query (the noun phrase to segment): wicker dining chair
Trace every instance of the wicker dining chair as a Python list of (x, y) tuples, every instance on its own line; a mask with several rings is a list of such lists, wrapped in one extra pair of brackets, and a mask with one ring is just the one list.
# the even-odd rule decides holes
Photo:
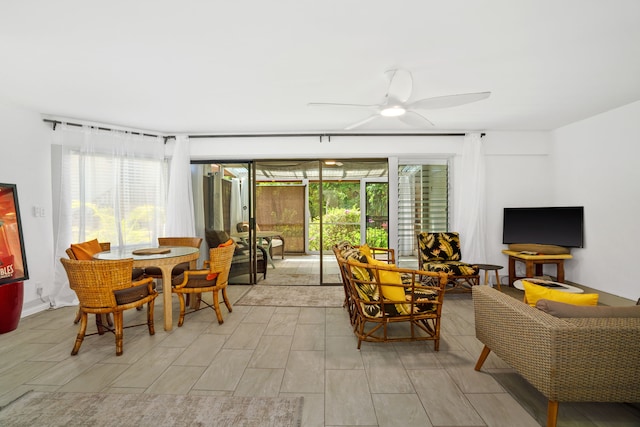
[(148, 278), (135, 282), (131, 281), (133, 259), (113, 260), (97, 260), (93, 261), (71, 260), (61, 258), (60, 260), (66, 271), (71, 289), (75, 292), (80, 302), (80, 326), (71, 355), (77, 354), (86, 334), (88, 314), (113, 314), (114, 329), (107, 329), (115, 334), (116, 342), (116, 355), (120, 356), (123, 352), (123, 311), (130, 309), (140, 307), (147, 303), (147, 324), (150, 335), (154, 335), (154, 300), (158, 295), (153, 286), (153, 280)]
[[(179, 327), (183, 325), (185, 315), (197, 311), (201, 310), (200, 303), (214, 310), (219, 324), (224, 322), (219, 305), (219, 293), (221, 290), (224, 302), (229, 312), (232, 312), (232, 307), (226, 292), (232, 260), (235, 249), (235, 244), (209, 249), (210, 256), (208, 260), (204, 262), (208, 269), (196, 270), (188, 270), (174, 279), (173, 283), (172, 292), (176, 293), (179, 299), (180, 305)], [(191, 312), (185, 314), (185, 295), (195, 294), (196, 301)], [(213, 305), (209, 304), (203, 300), (201, 293), (212, 292), (213, 300)]]
[[(199, 249), (203, 239), (199, 237), (158, 237), (158, 245), (161, 247), (165, 246), (184, 247), (193, 247)], [(159, 267), (146, 267), (145, 272), (146, 276), (156, 279), (162, 279), (162, 273)], [(187, 262), (178, 265), (172, 269), (172, 279), (186, 271), (190, 269), (189, 263)]]
[[(88, 257), (94, 254), (92, 250), (87, 250), (87, 247), (94, 247), (97, 251), (97, 246), (88, 241), (80, 244), (73, 244), (65, 251), (69, 259), (76, 260), (82, 259), (83, 256), (88, 259)], [(96, 326), (100, 334), (104, 334), (105, 330), (102, 324), (102, 315), (98, 314), (96, 317)], [(100, 247), (101, 251), (110, 251), (110, 242), (99, 242), (98, 244)], [(74, 324), (77, 324), (81, 318), (81, 312), (79, 308), (74, 319)], [(109, 326), (113, 326), (112, 318), (108, 315), (104, 315), (105, 319)], [(79, 251), (78, 247), (82, 247)]]

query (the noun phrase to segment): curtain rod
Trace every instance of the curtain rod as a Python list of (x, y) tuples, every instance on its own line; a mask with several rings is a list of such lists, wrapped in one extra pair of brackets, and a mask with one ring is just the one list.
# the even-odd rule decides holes
[[(353, 136), (357, 137), (370, 136), (385, 137), (394, 136), (465, 136), (465, 133), (439, 133), (435, 132), (421, 133), (351, 133), (329, 132), (325, 132), (323, 133), (295, 133), (273, 134), (224, 134), (202, 135), (189, 135), (189, 139), (204, 138), (245, 138), (268, 137), (318, 137), (322, 143), (324, 137), (330, 142), (332, 137), (339, 136), (346, 137)], [(166, 138), (175, 138), (175, 136), (169, 136)], [(485, 136), (483, 132), (480, 137)]]
[[(59, 120), (49, 119), (44, 118), (43, 121), (52, 124), (52, 129), (55, 131), (58, 124), (65, 124), (70, 126), (79, 127), (88, 126), (95, 129), (106, 131), (120, 131), (120, 130), (96, 125), (82, 124), (63, 121)], [(161, 135), (145, 133), (141, 132), (126, 130), (121, 130), (122, 132), (129, 133), (134, 135), (138, 135), (152, 137), (160, 137), (164, 138), (165, 144), (169, 137)]]
[[(401, 133), (364, 133), (326, 132), (322, 133), (312, 132), (310, 133), (281, 133), (259, 134), (219, 134), (197, 135), (187, 135), (190, 139), (211, 138), (245, 138), (276, 137), (280, 138), (289, 137), (318, 137), (321, 143), (325, 137), (330, 142), (332, 136), (354, 136), (358, 137), (369, 136), (385, 137), (394, 136), (465, 136), (465, 133), (449, 133), (427, 132)], [(132, 131), (124, 131), (132, 134), (153, 137), (163, 137), (165, 142), (169, 139), (175, 139), (176, 135), (170, 135), (166, 136)], [(52, 123), (55, 132), (57, 124), (65, 123), (71, 126), (82, 127), (82, 124), (50, 119), (43, 119), (44, 122)], [(106, 131), (114, 131), (114, 129), (99, 126), (89, 125), (94, 128)], [(479, 136), (484, 137), (486, 133), (481, 133)]]

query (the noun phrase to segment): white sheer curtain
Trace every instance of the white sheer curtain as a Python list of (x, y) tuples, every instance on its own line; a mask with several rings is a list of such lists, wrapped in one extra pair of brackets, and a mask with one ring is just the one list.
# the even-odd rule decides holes
[(241, 180), (237, 178), (232, 178), (231, 183), (230, 219), (230, 223), (231, 233), (235, 233), (237, 224), (243, 222), (243, 203), (241, 191)]
[(485, 202), (485, 157), (480, 133), (472, 133), (465, 135), (463, 144), (462, 155), (456, 171), (456, 185), (454, 199), (454, 214), (452, 231), (460, 232), (462, 257), (464, 262), (477, 263), (486, 263), (486, 240), (485, 225), (486, 221)]
[(200, 256), (198, 262), (198, 266), (202, 266), (203, 262), (209, 259), (208, 246), (206, 242), (206, 238), (205, 231), (206, 227), (205, 220), (204, 197), (204, 177), (205, 165), (200, 164), (190, 166), (191, 174), (191, 180), (193, 196), (194, 223), (195, 225), (195, 236), (203, 238), (203, 242), (200, 249)]
[(66, 257), (65, 250), (73, 243), (97, 238), (101, 242), (111, 242), (112, 248), (125, 247), (148, 246), (155, 244), (165, 221), (166, 181), (166, 164), (164, 160), (164, 141), (160, 138), (137, 135), (126, 132), (101, 130), (91, 127), (68, 126), (62, 123), (53, 134), (54, 144), (60, 152), (59, 162), (52, 165), (52, 174), (55, 178), (53, 185), (53, 193), (58, 209), (54, 214), (55, 269), (53, 290), (50, 303), (54, 307), (77, 304), (75, 293), (69, 288), (66, 274), (58, 259)]
[(188, 136), (181, 135), (176, 137), (174, 149), (170, 164), (169, 182), (167, 200), (167, 214), (165, 232), (165, 236), (178, 237), (188, 237), (195, 236), (195, 227), (194, 208), (190, 162), (190, 148)]

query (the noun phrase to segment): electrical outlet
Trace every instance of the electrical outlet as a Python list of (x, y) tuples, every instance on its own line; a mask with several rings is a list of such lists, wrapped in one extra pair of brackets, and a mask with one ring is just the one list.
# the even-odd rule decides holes
[(42, 296), (43, 290), (42, 286), (41, 285), (37, 285), (36, 291), (38, 296)]

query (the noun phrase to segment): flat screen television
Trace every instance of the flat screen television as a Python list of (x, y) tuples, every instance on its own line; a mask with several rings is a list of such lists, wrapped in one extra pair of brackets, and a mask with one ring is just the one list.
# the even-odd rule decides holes
[(503, 244), (542, 244), (582, 248), (584, 244), (584, 207), (526, 207), (504, 208), (503, 227)]

